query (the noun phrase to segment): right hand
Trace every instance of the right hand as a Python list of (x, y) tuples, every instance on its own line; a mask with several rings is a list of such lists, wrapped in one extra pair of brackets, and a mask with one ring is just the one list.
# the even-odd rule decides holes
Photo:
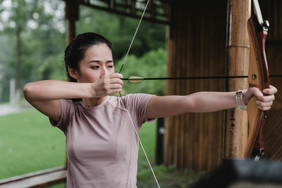
[(123, 85), (123, 81), (120, 79), (123, 77), (122, 74), (118, 73), (112, 73), (114, 74), (109, 74), (101, 77), (98, 81), (93, 83), (92, 86), (92, 88), (94, 92), (95, 97), (102, 97), (115, 93), (121, 92)]

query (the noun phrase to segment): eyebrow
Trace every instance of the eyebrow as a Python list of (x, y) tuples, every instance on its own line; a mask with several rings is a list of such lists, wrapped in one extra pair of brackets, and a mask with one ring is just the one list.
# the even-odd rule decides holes
[[(99, 60), (92, 60), (88, 62), (88, 64), (91, 63), (101, 63), (101, 61)], [(105, 63), (113, 63), (115, 61), (111, 60), (109, 60)]]

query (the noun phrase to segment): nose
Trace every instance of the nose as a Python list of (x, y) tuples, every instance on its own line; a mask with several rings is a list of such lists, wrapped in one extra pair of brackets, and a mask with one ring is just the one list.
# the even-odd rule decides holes
[(102, 66), (101, 69), (100, 74), (100, 78), (104, 76), (107, 76), (109, 73), (106, 67), (107, 66)]

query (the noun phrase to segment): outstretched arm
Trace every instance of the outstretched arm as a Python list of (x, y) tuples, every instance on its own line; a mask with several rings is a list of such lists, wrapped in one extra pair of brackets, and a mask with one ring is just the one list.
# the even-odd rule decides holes
[[(198, 92), (190, 95), (184, 96), (154, 96), (148, 101), (146, 114), (148, 119), (153, 118), (165, 117), (169, 116), (178, 115), (188, 112), (213, 112), (236, 107), (235, 92)], [(269, 110), (272, 104), (274, 99), (274, 95), (277, 91), (276, 87), (271, 86), (271, 87), (262, 91), (268, 95), (264, 96), (258, 88), (249, 88), (245, 94), (243, 100), (246, 105), (253, 96), (255, 96), (258, 98), (257, 103), (259, 109), (265, 110)]]

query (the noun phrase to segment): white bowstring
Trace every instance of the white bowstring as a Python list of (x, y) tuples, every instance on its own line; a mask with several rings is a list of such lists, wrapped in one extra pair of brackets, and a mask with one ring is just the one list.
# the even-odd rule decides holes
[(135, 32), (132, 39), (126, 54), (122, 65), (121, 66), (119, 73), (121, 73), (122, 70), (126, 62), (126, 60), (131, 49), (133, 43), (135, 39), (137, 33), (139, 29), (140, 25), (142, 21), (148, 5), (150, 1), (151, 0), (148, 0), (146, 4), (140, 19), (135, 31)]
[(130, 114), (129, 113), (127, 109), (126, 110), (126, 111), (130, 119), (131, 123), (132, 126), (134, 130), (136, 135), (137, 135), (138, 139), (139, 142), (144, 154), (148, 164), (150, 168), (153, 175), (155, 181), (158, 187), (159, 188), (160, 188), (160, 186), (157, 178), (155, 174), (152, 166), (149, 160), (146, 152), (143, 146), (142, 142), (136, 129)]
[[(146, 152), (143, 145), (138, 133), (136, 129), (133, 121), (123, 100), (121, 93), (119, 93), (121, 98), (121, 100), (124, 106), (129, 117), (131, 122), (131, 126), (133, 127), (134, 131), (138, 138), (138, 142), (139, 142), (144, 154), (151, 171), (153, 175), (155, 181), (158, 187), (159, 188), (161, 188), (160, 187), (159, 183), (155, 174), (152, 166), (149, 160)], [(126, 54), (122, 65), (119, 72), (120, 74), (125, 64), (129, 53), (131, 49), (133, 43), (135, 39), (137, 33), (139, 29), (141, 23), (145, 14), (147, 7), (150, 1), (151, 0), (148, 0), (145, 6), (142, 14), (132, 39)]]

